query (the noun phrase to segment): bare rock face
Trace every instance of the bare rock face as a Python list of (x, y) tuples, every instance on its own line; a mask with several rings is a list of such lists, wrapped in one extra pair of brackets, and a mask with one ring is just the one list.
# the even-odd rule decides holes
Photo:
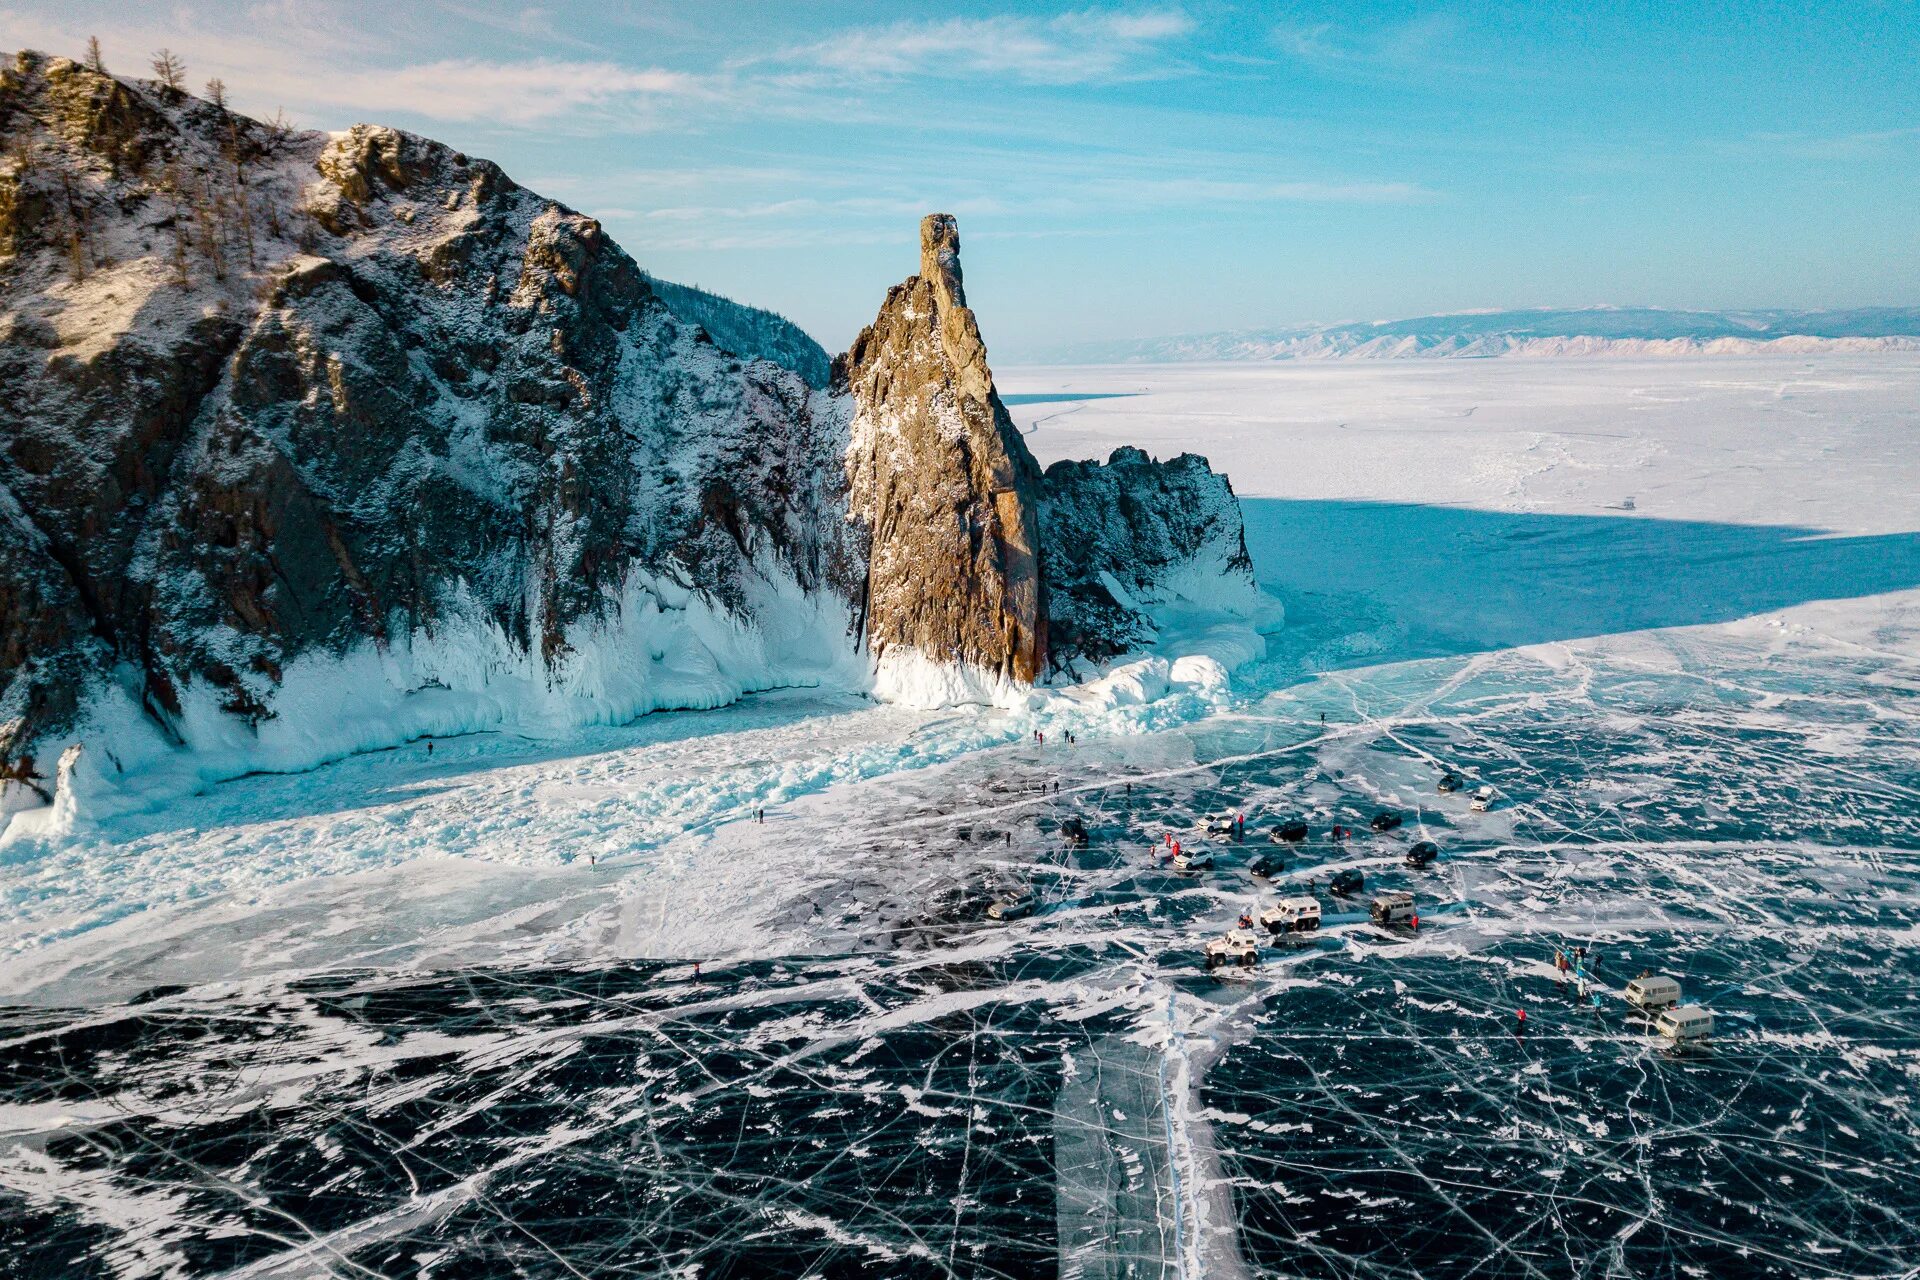
[(1245, 544), (1241, 512), (1226, 476), (1212, 472), (1205, 458), (1189, 453), (1161, 463), (1133, 446), (1115, 449), (1106, 463), (1062, 460), (1047, 468), (1042, 481), (1041, 517), (1046, 536), (1044, 563), (1049, 595), (1051, 633), (1060, 656), (1102, 659), (1144, 647), (1155, 638), (1149, 606), (1173, 599), (1236, 611), (1271, 611), (1260, 597)]
[(1047, 593), (1040, 569), (1039, 470), (996, 393), (974, 314), (965, 303), (957, 226), (951, 215), (935, 214), (922, 220), (920, 274), (891, 289), (879, 315), (836, 364), (836, 385), (852, 397), (853, 413), (847, 464), (849, 516), (866, 550), (867, 577), (859, 604), (870, 649), (882, 664), (891, 649), (908, 649), (941, 664), (962, 664), (1010, 681), (1033, 682), (1047, 670)]
[[(1107, 464), (1060, 464), (1044, 478), (1000, 401), (964, 290), (952, 217), (923, 221), (920, 273), (897, 287), (822, 388), (820, 350), (779, 318), (696, 291), (657, 287), (592, 219), (520, 187), (494, 165), (409, 133), (366, 125), (332, 136), (269, 126), (164, 87), (25, 52), (0, 65), (0, 617), (0, 835), (21, 807), (111, 809), (161, 774), (150, 795), (258, 769), (292, 769), (425, 733), (626, 719), (659, 708), (718, 705), (752, 689), (831, 681), (858, 690), (901, 658), (1015, 688), (1148, 637), (1147, 606), (1213, 576), (1250, 581), (1231, 492), (1195, 457), (1160, 465), (1126, 450)], [(1057, 653), (1049, 648), (1050, 599), (1063, 623)]]
[[(863, 570), (847, 559), (843, 419), (790, 370), (733, 356), (676, 316), (595, 221), (520, 188), (493, 165), (401, 131), (363, 126), (338, 136), (279, 131), (185, 95), (25, 53), (0, 74), (0, 243), (0, 532), (0, 780), (47, 796), (56, 755), (98, 696), (122, 689), (151, 733), (180, 745), (233, 735), (207, 712), (249, 733), (284, 732), (283, 678), (296, 661), (368, 651), (388, 667), (395, 707), (461, 679), (496, 703), (499, 673), (524, 658), (522, 683), (575, 684), (590, 701), (619, 679), (629, 711), (678, 704), (768, 597), (850, 598)], [(399, 661), (406, 649), (477, 629), (502, 642), (453, 673)], [(569, 673), (578, 645), (626, 626), (626, 650)], [(314, 751), (297, 744), (266, 755), (293, 768)], [(125, 735), (95, 763), (116, 769)]]

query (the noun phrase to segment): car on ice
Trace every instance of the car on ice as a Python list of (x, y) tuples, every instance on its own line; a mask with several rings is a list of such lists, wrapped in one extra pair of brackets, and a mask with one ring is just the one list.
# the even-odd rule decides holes
[(1450, 771), (1442, 776), (1437, 785), (1438, 792), (1442, 794), (1451, 794), (1461, 790), (1464, 784), (1461, 778), (1456, 774)]
[(1654, 1029), (1676, 1046), (1690, 1042), (1703, 1040), (1712, 1034), (1715, 1019), (1711, 1012), (1699, 1006), (1678, 1006), (1661, 1011), (1654, 1020)]
[(1370, 823), (1370, 829), (1378, 834), (1396, 829), (1402, 825), (1403, 819), (1399, 814), (1389, 811), (1382, 811), (1374, 816)]
[(1284, 823), (1273, 828), (1269, 838), (1272, 843), (1297, 843), (1305, 841), (1309, 834), (1309, 827), (1306, 822), (1297, 820)]
[(1260, 946), (1259, 938), (1249, 929), (1235, 928), (1226, 932), (1222, 937), (1210, 940), (1204, 947), (1206, 965), (1209, 970), (1231, 963), (1243, 968), (1252, 968), (1258, 962)]
[(1019, 889), (1006, 892), (993, 900), (987, 908), (987, 918), (997, 921), (1009, 921), (1032, 915), (1037, 905), (1037, 898), (1031, 889)]
[(1369, 914), (1375, 924), (1385, 925), (1416, 924), (1418, 920), (1413, 894), (1403, 891), (1395, 891), (1382, 894), (1374, 898), (1369, 906)]
[(1440, 852), (1438, 845), (1431, 841), (1420, 841), (1410, 847), (1405, 856), (1405, 864), (1416, 869), (1423, 869), (1436, 860)]
[(1281, 900), (1261, 913), (1259, 921), (1272, 935), (1313, 931), (1320, 927), (1322, 914), (1320, 903), (1314, 897), (1296, 897)]
[(1083, 848), (1089, 844), (1090, 834), (1084, 822), (1079, 817), (1071, 816), (1062, 821), (1059, 829), (1063, 841), (1072, 847)]
[(1285, 873), (1287, 866), (1285, 860), (1278, 855), (1269, 853), (1256, 856), (1248, 865), (1248, 871), (1254, 877), (1260, 879), (1269, 879)]
[(1649, 1011), (1673, 1007), (1679, 1004), (1682, 997), (1681, 985), (1676, 979), (1663, 975), (1644, 974), (1629, 981), (1624, 988), (1625, 999), (1631, 1004), (1642, 1010)]
[(1184, 848), (1172, 859), (1172, 866), (1175, 871), (1187, 873), (1196, 873), (1211, 869), (1215, 860), (1213, 852), (1209, 849), (1202, 847)]
[(1347, 896), (1360, 892), (1364, 886), (1364, 874), (1356, 869), (1349, 868), (1334, 873), (1329, 883), (1329, 891), (1335, 895)]
[(1491, 806), (1494, 796), (1494, 791), (1491, 785), (1482, 785), (1475, 793), (1470, 802), (1470, 809), (1474, 812), (1486, 812)]
[(1208, 815), (1202, 826), (1207, 834), (1213, 836), (1232, 836), (1236, 834), (1237, 826), (1235, 815), (1230, 813)]

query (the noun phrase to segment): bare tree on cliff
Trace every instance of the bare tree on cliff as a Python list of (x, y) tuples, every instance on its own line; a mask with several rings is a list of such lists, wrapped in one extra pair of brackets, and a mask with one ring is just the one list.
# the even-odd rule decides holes
[(184, 93), (185, 64), (180, 58), (169, 50), (163, 48), (155, 53), (150, 64), (153, 71), (170, 96), (177, 98)]
[(85, 56), (85, 64), (89, 70), (97, 74), (104, 75), (108, 74), (104, 61), (98, 36), (89, 36)]

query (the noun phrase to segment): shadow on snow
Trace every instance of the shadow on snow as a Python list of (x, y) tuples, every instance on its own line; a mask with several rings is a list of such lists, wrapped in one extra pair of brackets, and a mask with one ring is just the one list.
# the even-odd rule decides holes
[(1842, 537), (1803, 527), (1740, 525), (1631, 516), (1580, 516), (1498, 512), (1450, 506), (1243, 498), (1247, 544), (1261, 582), (1291, 606), (1303, 595), (1317, 596), (1407, 629), (1403, 646), (1357, 657), (1355, 664), (1469, 653), (1644, 630), (1728, 622), (1813, 601), (1868, 596), (1920, 586), (1920, 532)]

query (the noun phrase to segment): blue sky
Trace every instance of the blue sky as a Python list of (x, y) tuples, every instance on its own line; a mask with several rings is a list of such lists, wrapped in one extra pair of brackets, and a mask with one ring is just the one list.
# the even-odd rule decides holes
[(874, 313), (886, 287), (915, 269), (917, 217), (938, 208), (960, 215), (971, 297), (1000, 359), (1058, 342), (1492, 307), (1626, 303), (1710, 307), (1920, 304), (1920, 4), (1364, 5), (933, 6), (728, 3), (513, 5), (326, 0), (133, 6), (94, 1), (0, 3), (0, 45), (75, 54), (97, 33), (114, 70), (137, 73), (161, 45), (184, 55), (195, 83), (219, 74), (239, 109), (332, 129), (365, 119), (416, 129), (497, 161), (523, 183), (598, 216), (647, 269), (787, 313), (836, 350)]

